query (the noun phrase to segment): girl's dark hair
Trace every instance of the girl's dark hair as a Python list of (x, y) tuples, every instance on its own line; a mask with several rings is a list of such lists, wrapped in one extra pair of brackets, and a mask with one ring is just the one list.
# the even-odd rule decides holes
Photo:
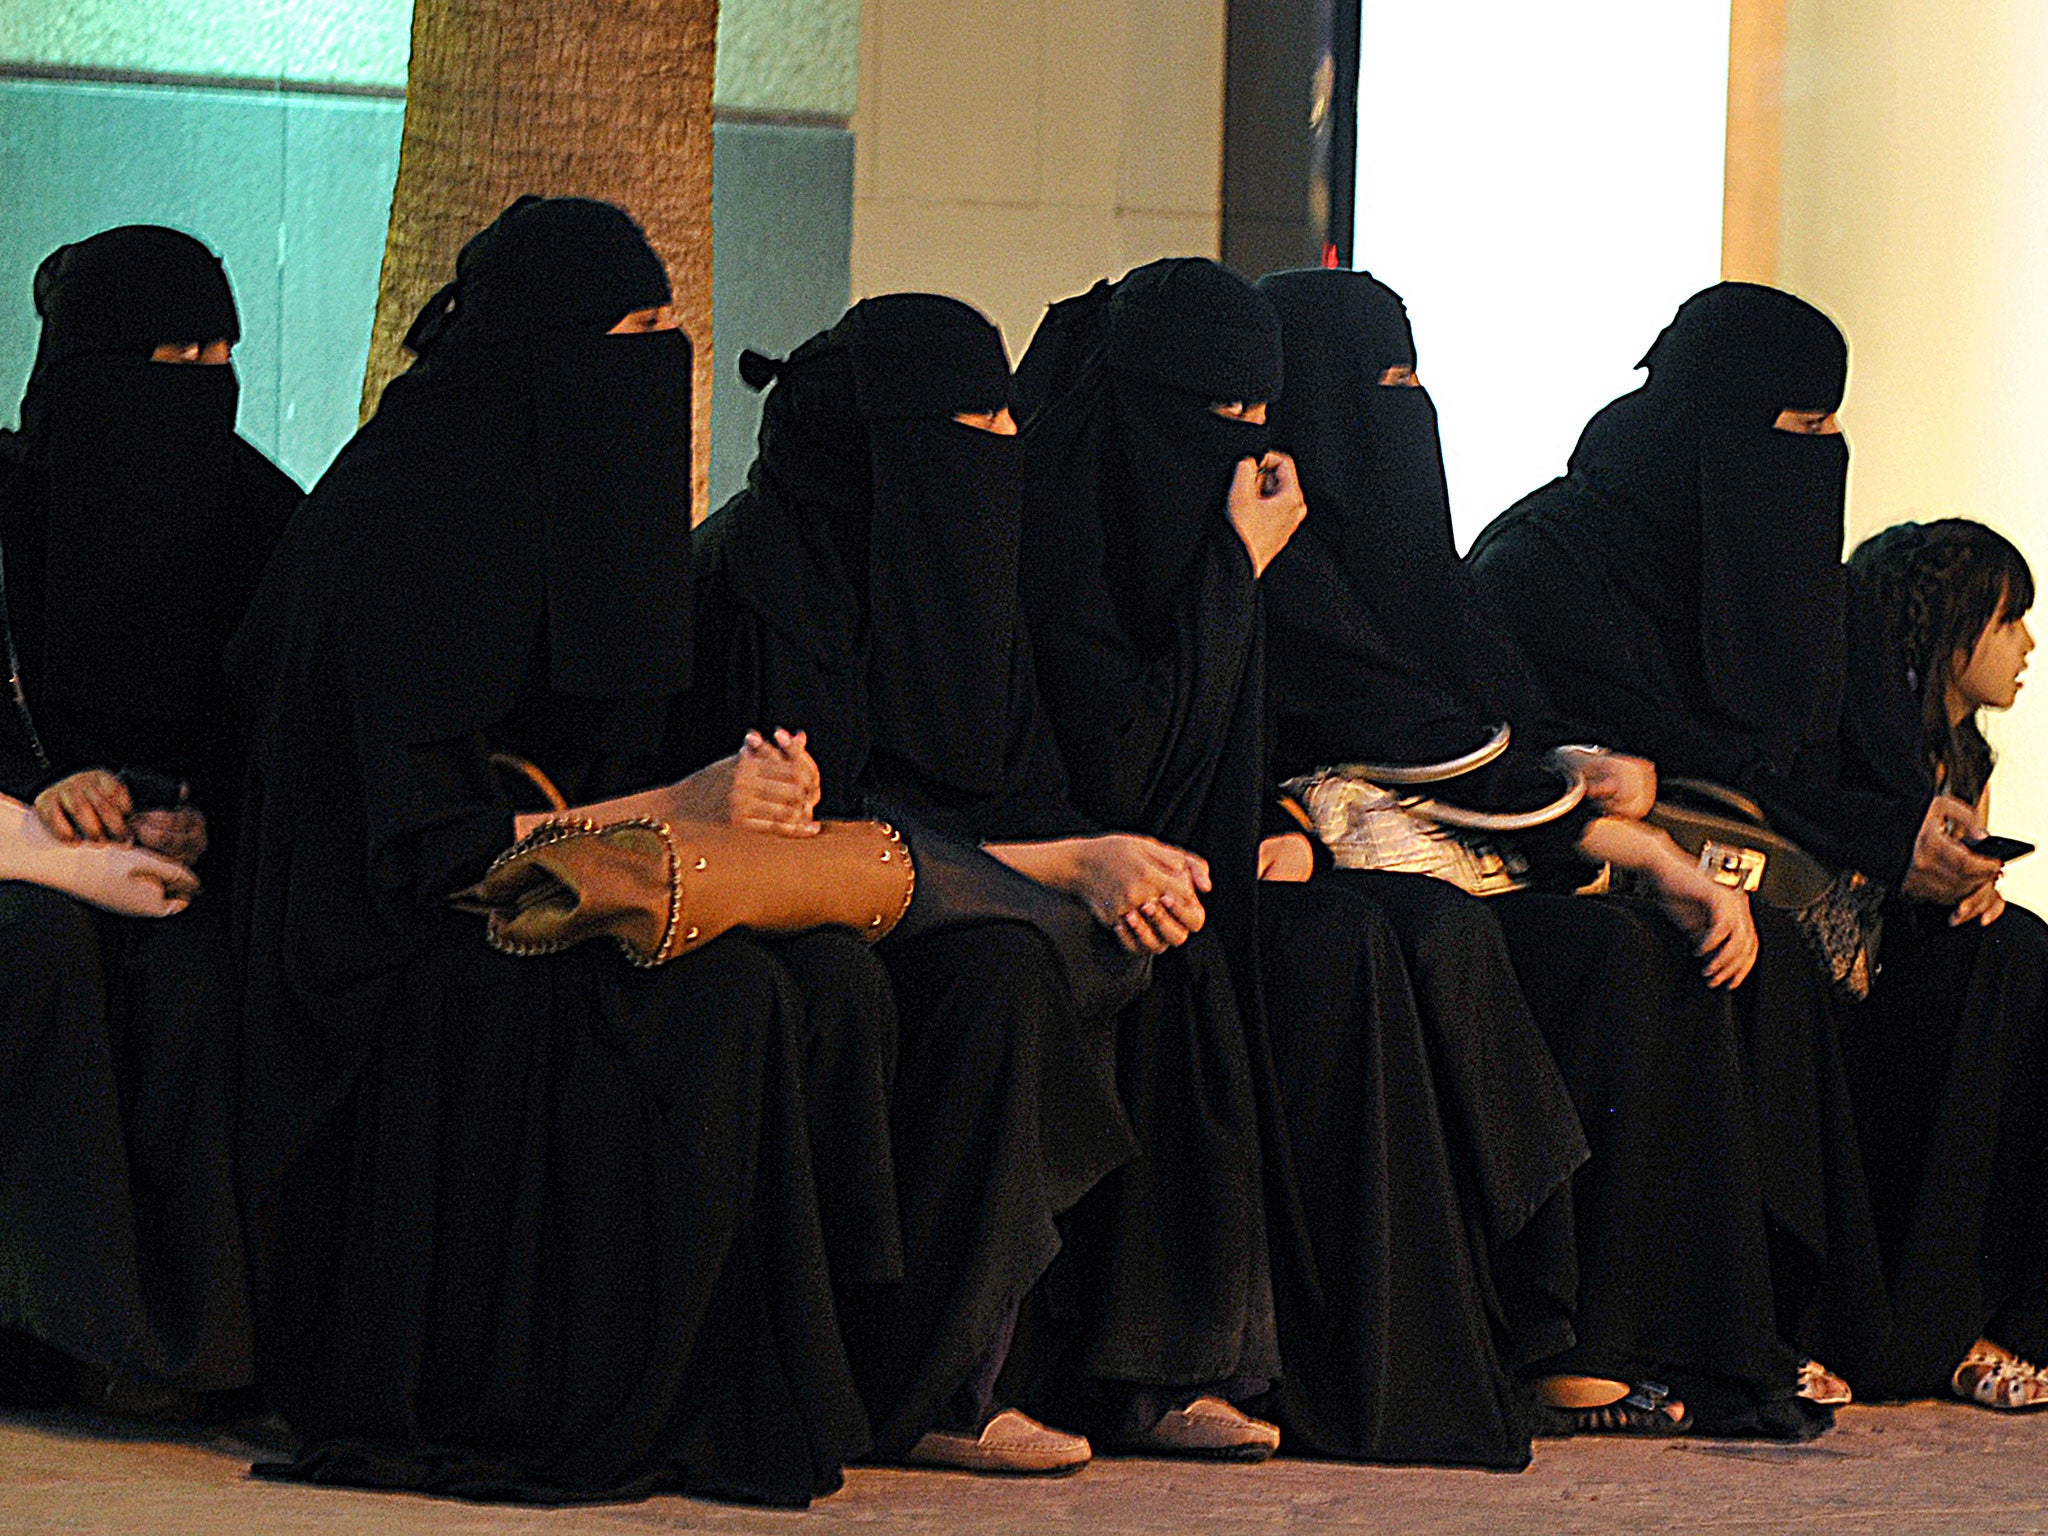
[(1850, 569), (1879, 608), (1886, 635), (1920, 704), (1920, 736), (1925, 766), (1941, 778), (1945, 792), (1974, 804), (1989, 781), (1994, 758), (1974, 711), (1952, 726), (1946, 703), (1959, 652), (1966, 661), (1993, 618), (2012, 623), (2029, 611), (2035, 596), (2034, 578), (2025, 558), (2011, 542), (1981, 522), (1949, 517), (1924, 524), (1900, 524), (1863, 542), (1850, 557)]

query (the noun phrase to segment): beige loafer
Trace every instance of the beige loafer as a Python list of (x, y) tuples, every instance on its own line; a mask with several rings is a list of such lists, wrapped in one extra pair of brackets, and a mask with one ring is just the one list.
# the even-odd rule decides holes
[(1086, 1437), (1054, 1429), (1015, 1409), (1007, 1409), (994, 1415), (978, 1436), (936, 1431), (924, 1435), (905, 1457), (906, 1464), (994, 1474), (1043, 1475), (1073, 1472), (1091, 1460), (1092, 1448)]
[(1119, 1440), (1117, 1450), (1129, 1454), (1251, 1462), (1264, 1461), (1276, 1452), (1281, 1441), (1278, 1426), (1252, 1417), (1221, 1398), (1204, 1396), (1165, 1414), (1151, 1430)]

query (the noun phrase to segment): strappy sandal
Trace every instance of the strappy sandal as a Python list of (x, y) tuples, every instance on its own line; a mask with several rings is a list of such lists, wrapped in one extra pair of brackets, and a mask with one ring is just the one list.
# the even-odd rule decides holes
[(1796, 1396), (1824, 1407), (1837, 1407), (1849, 1405), (1853, 1400), (1853, 1393), (1846, 1381), (1812, 1358), (1802, 1359), (1799, 1369)]
[(1665, 1437), (1684, 1434), (1692, 1428), (1693, 1416), (1688, 1408), (1675, 1420), (1666, 1409), (1671, 1390), (1661, 1383), (1639, 1381), (1626, 1396), (1602, 1406), (1583, 1408), (1568, 1408), (1545, 1405), (1555, 1436), (1595, 1434)]
[(2000, 1411), (2021, 1412), (2048, 1406), (2048, 1378), (2033, 1364), (2018, 1357), (1987, 1340), (1979, 1340), (1952, 1374), (1951, 1389), (1959, 1399)]

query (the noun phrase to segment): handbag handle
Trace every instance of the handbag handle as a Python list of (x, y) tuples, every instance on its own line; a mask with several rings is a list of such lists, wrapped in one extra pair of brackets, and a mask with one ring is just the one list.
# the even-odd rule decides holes
[(1684, 796), (1716, 806), (1761, 828), (1768, 829), (1769, 822), (1760, 804), (1746, 795), (1710, 781), (1687, 777), (1669, 777), (1661, 780), (1662, 786)]
[(549, 776), (537, 765), (514, 754), (498, 751), (488, 753), (488, 759), (493, 766), (520, 774), (533, 784), (548, 802), (552, 811), (558, 814), (568, 812), (568, 802)]

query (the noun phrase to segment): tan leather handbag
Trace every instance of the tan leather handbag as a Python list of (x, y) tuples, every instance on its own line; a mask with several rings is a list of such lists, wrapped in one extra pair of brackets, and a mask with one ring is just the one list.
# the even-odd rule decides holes
[(777, 934), (838, 925), (873, 943), (888, 934), (910, 906), (916, 876), (908, 850), (894, 828), (878, 821), (826, 821), (814, 837), (792, 838), (715, 824), (638, 817), (606, 822), (559, 815), (541, 824), (498, 857), (480, 882), (450, 898), (455, 907), (487, 916), (486, 940), (503, 952), (520, 955), (551, 954), (598, 936), (613, 937), (635, 965), (654, 966), (701, 947), (735, 926)]

